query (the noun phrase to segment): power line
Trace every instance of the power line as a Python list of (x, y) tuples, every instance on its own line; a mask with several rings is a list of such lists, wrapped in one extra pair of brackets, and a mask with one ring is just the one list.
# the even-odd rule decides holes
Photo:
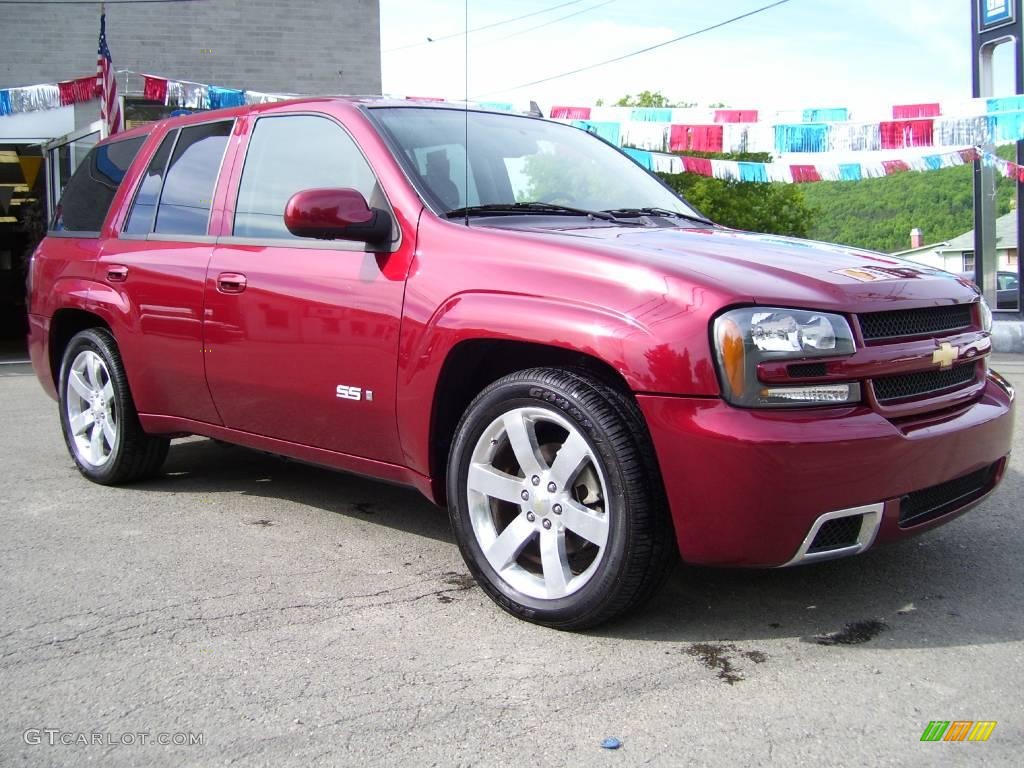
[[(0, 5), (66, 5), (70, 6), (75, 5), (97, 5), (100, 0), (0, 0)], [(203, 0), (102, 0), (107, 4), (134, 4), (157, 3), (175, 3), (200, 2)]]
[(473, 99), (516, 90), (541, 84), (617, 62), (711, 31), (790, 2), (790, 0), (777, 0), (777, 1), (729, 19), (678, 37), (635, 51), (610, 59), (530, 82), (473, 96)]
[(572, 0), (560, 4), (519, 16), (507, 19), (459, 32), (437, 37), (428, 37), (426, 41), (393, 48), (382, 51), (384, 53), (399, 51), (422, 46), (458, 37), (466, 36), (471, 33), (488, 29), (546, 13), (571, 5), (578, 4), (584, 0)]
[(596, 5), (575, 11), (566, 15), (529, 28), (512, 32), (507, 35), (486, 41), (487, 44), (500, 42), (513, 37), (535, 31), (585, 13), (589, 13), (609, 4), (617, 0), (605, 0)]

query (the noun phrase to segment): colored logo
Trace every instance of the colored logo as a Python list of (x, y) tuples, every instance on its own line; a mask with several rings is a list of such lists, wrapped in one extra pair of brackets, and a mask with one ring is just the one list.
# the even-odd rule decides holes
[(983, 31), (1014, 22), (1014, 9), (1010, 0), (978, 0), (980, 15), (980, 29)]
[(929, 721), (919, 741), (945, 741), (949, 742), (976, 741), (988, 741), (998, 721)]
[(953, 346), (947, 342), (943, 342), (933, 353), (932, 358), (932, 362), (937, 364), (943, 369), (950, 368), (959, 355), (959, 348)]

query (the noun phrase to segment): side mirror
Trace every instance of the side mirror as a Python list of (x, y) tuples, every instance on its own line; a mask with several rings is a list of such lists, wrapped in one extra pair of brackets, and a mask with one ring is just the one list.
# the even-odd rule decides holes
[(390, 214), (385, 210), (370, 208), (366, 200), (359, 191), (347, 188), (319, 188), (299, 191), (288, 200), (284, 213), (285, 227), (295, 236), (323, 239), (338, 239), (380, 244), (388, 242), (391, 237), (392, 223)]

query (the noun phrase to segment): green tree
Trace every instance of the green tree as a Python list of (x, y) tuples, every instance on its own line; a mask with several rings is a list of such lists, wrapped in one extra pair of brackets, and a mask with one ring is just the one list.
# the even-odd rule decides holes
[[(924, 173), (910, 172), (853, 182), (821, 182), (800, 185), (813, 216), (809, 234), (812, 238), (890, 253), (910, 248), (910, 230), (915, 227), (921, 228), (926, 243), (941, 242), (973, 229), (973, 170), (969, 164)], [(1015, 185), (1013, 180), (999, 177), (997, 181), (997, 216), (1010, 211)], [(997, 148), (997, 154), (1007, 160), (1014, 160), (1014, 144)]]
[[(676, 174), (660, 174), (665, 182), (716, 223), (737, 229), (806, 238), (811, 231), (813, 215), (804, 198), (802, 185), (779, 183), (754, 183), (717, 179), (689, 173)], [(695, 156), (753, 162), (769, 162), (771, 158), (768, 153), (703, 153), (691, 152)]]
[(615, 102), (614, 106), (631, 107), (644, 107), (667, 108), (673, 107), (684, 108), (696, 106), (696, 102), (673, 102), (665, 96), (659, 91), (644, 90), (637, 94), (633, 95), (627, 94)]

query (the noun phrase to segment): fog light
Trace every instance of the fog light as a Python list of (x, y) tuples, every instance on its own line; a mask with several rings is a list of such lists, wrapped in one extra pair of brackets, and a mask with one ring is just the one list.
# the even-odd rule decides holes
[(860, 402), (860, 385), (855, 383), (839, 384), (813, 385), (806, 386), (762, 388), (760, 395), (764, 402), (783, 402), (796, 401), (810, 404), (817, 403), (843, 403)]

